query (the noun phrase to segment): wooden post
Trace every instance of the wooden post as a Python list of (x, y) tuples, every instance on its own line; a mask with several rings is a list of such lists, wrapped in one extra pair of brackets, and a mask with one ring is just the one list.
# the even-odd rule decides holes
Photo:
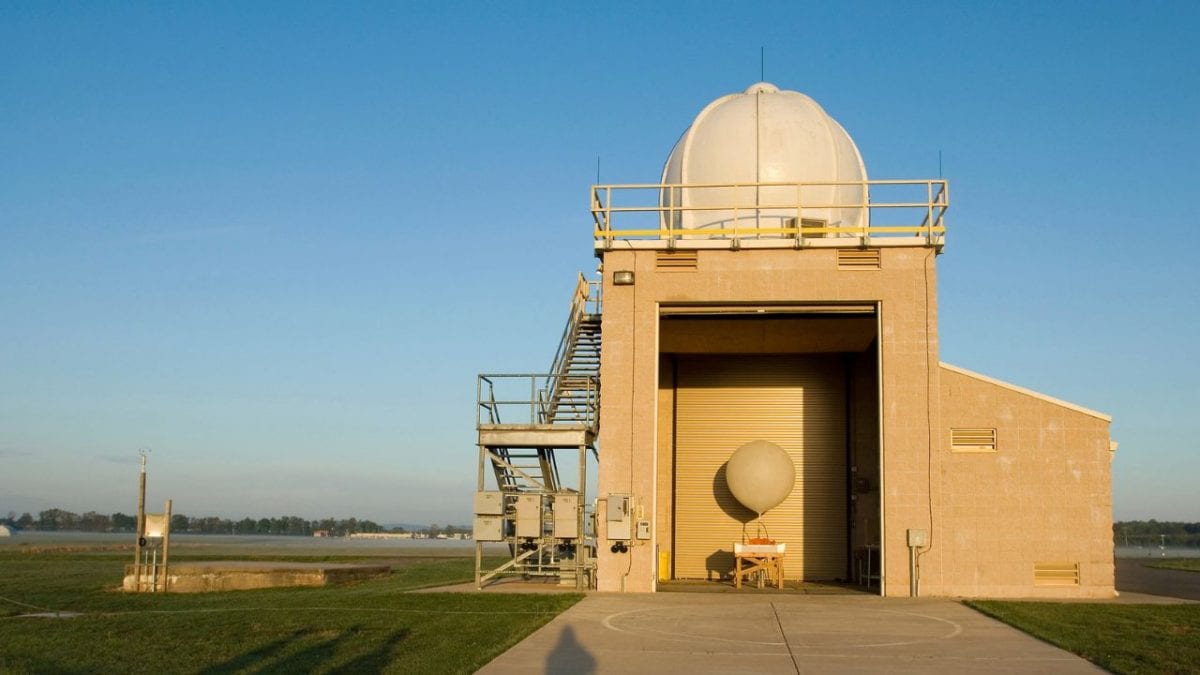
[(168, 499), (165, 503), (165, 524), (163, 536), (162, 587), (164, 593), (168, 591), (169, 583), (169, 567), (168, 563), (169, 559), (169, 553), (170, 531), (172, 508), (172, 500)]
[(145, 521), (146, 456), (144, 450), (141, 454), (141, 466), (139, 476), (139, 484), (135, 550), (134, 570), (135, 574), (135, 592), (142, 592), (142, 583), (143, 566), (142, 562)]

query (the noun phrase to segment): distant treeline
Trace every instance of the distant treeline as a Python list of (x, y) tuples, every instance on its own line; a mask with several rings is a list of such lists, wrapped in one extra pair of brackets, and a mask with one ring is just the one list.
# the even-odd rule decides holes
[[(388, 529), (370, 520), (328, 518), (317, 520), (309, 520), (294, 516), (255, 519), (249, 517), (238, 520), (215, 517), (191, 517), (184, 514), (173, 514), (171, 520), (171, 533), (206, 534), (246, 534), (311, 536), (320, 530), (330, 536), (344, 536), (356, 533), (405, 532), (403, 527)], [(18, 515), (12, 511), (0, 522), (22, 530), (100, 532), (134, 532), (137, 525), (136, 516), (122, 513), (103, 514), (92, 511), (81, 514), (54, 508), (38, 512), (37, 518), (28, 512)], [(441, 526), (434, 524), (417, 530), (432, 536), (470, 531), (466, 526)]]
[(1200, 547), (1200, 523), (1194, 522), (1159, 521), (1153, 519), (1145, 521), (1122, 521), (1114, 523), (1114, 540), (1119, 545), (1159, 545), (1164, 543), (1171, 546)]

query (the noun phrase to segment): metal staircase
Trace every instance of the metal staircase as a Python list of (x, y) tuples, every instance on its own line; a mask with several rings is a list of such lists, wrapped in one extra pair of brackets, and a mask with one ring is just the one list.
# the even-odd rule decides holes
[[(582, 425), (594, 433), (598, 430), (599, 376), (601, 344), (600, 282), (589, 282), (580, 274), (573, 294), (569, 317), (547, 375), (480, 375), (478, 424), (502, 425), (515, 419), (504, 420), (514, 412), (535, 425)], [(505, 493), (559, 491), (560, 479), (552, 448), (529, 448), (496, 446), (489, 448), (493, 456), (492, 464), (498, 488)], [(509, 386), (512, 378), (527, 379), (530, 393), (528, 414), (524, 414), (526, 405)], [(501, 387), (501, 398), (497, 398), (497, 389)]]
[[(601, 324), (600, 282), (590, 282), (579, 275), (566, 324), (548, 374), (481, 374), (477, 381), (477, 427), (480, 449), (476, 519), (477, 561), (477, 586), (500, 574), (554, 576), (581, 589), (590, 567), (585, 520), (586, 452), (596, 453), (595, 440), (598, 431)], [(482, 570), (483, 541), (507, 542), (513, 559), (493, 571)], [(576, 485), (564, 485), (556, 460), (556, 451), (576, 450), (579, 473)], [(484, 477), (490, 464), (499, 494), (487, 495)]]
[(522, 449), (497, 446), (490, 449), (495, 458), (491, 461), (500, 492), (511, 493), (557, 491), (559, 481), (558, 470), (552, 450), (546, 448)]
[(572, 317), (551, 370), (556, 375), (549, 397), (545, 418), (548, 423), (566, 421), (589, 422), (590, 411), (595, 409), (599, 394), (598, 388), (601, 344), (601, 322), (599, 314), (582, 314)]
[(549, 371), (552, 375), (546, 395), (542, 423), (580, 422), (594, 424), (599, 395), (599, 377), (601, 342), (600, 282), (588, 282), (580, 273), (572, 300), (570, 313)]

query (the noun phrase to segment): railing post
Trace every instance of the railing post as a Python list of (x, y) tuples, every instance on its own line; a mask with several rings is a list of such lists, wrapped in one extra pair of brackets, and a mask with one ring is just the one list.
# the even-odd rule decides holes
[(933, 194), (932, 187), (933, 181), (929, 180), (927, 183), (927, 245), (933, 245)]
[(612, 186), (605, 186), (606, 196), (604, 211), (605, 231), (607, 236), (606, 241), (607, 248), (611, 248), (613, 241), (613, 235), (611, 218), (612, 214), (611, 210), (612, 206)]
[[(740, 236), (738, 224), (739, 223), (737, 201), (735, 197), (732, 213), (732, 235), (734, 242), (734, 248), (740, 248)], [(733, 194), (737, 195), (738, 187), (735, 183), (733, 187)]]
[(862, 209), (861, 216), (862, 220), (861, 229), (864, 243), (869, 240), (870, 232), (870, 219), (869, 196), (869, 181), (861, 180), (862, 192)]
[(662, 190), (666, 191), (665, 215), (663, 212), (663, 207), (660, 206), (660, 229), (666, 230), (666, 239), (668, 243), (668, 249), (672, 249), (674, 245), (674, 221), (673, 223), (674, 212), (673, 208), (674, 202), (674, 190), (665, 182), (660, 192), (660, 205), (662, 200)]

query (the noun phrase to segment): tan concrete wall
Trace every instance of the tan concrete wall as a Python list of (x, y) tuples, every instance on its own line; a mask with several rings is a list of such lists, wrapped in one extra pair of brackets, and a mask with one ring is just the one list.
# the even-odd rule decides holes
[[(1045, 399), (945, 368), (941, 375), (942, 428), (939, 440), (940, 470), (937, 477), (942, 500), (936, 505), (933, 549), (922, 572), (922, 589), (938, 595), (1008, 597), (1113, 597), (1113, 556), (1109, 421)], [(1034, 586), (1034, 562), (1077, 562), (1080, 566), (1080, 588)], [(996, 428), (998, 449), (992, 453), (958, 453), (951, 451), (951, 428)]]
[[(928, 463), (940, 424), (936, 407), (938, 384), (936, 317), (936, 287), (933, 250), (920, 247), (883, 249), (881, 270), (838, 270), (835, 249), (699, 251), (698, 269), (693, 272), (655, 271), (655, 251), (614, 250), (603, 255), (604, 289), (601, 426), (600, 439), (599, 498), (609, 493), (631, 493), (648, 518), (659, 522), (660, 509), (670, 509), (670, 494), (660, 494), (658, 463), (670, 456), (658, 450), (659, 354), (658, 350), (659, 305), (695, 303), (881, 302), (883, 381), (886, 403), (883, 412), (885, 466), (882, 489), (886, 500), (885, 583), (889, 594), (906, 594), (908, 586), (905, 527), (929, 527)], [(610, 552), (604, 523), (601, 519), (598, 555), (598, 585), (601, 590), (653, 591), (656, 575), (655, 549), (659, 535), (647, 542), (635, 542), (628, 554)], [(637, 280), (634, 286), (612, 286), (612, 272), (633, 269)]]
[(600, 504), (598, 509), (597, 586), (602, 591), (653, 591), (656, 583), (655, 540), (631, 541), (628, 553), (612, 553), (607, 537), (606, 506), (607, 494), (629, 494), (633, 496), (634, 515), (654, 516), (657, 470), (656, 413), (658, 394), (657, 310), (653, 297), (643, 289), (653, 284), (641, 278), (635, 286), (613, 287), (611, 269), (636, 269), (633, 251), (609, 255), (618, 260), (606, 261), (602, 326), (604, 340), (601, 358), (601, 426), (599, 438), (598, 497)]

